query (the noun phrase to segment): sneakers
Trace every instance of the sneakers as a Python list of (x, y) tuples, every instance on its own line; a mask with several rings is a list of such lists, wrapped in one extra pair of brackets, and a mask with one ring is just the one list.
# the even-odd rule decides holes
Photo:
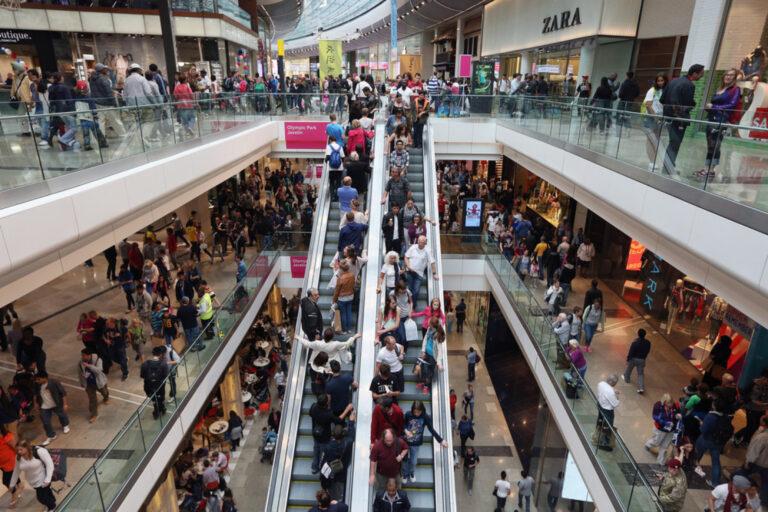
[(468, 493), (469, 496), (472, 496), (472, 489), (468, 489), (467, 493)]
[(57, 438), (57, 435), (54, 434), (52, 437), (48, 437), (45, 441), (41, 443), (42, 446), (46, 446), (48, 445)]
[(622, 378), (625, 383), (629, 384), (630, 382), (626, 377), (626, 375), (622, 374)]
[(415, 475), (412, 475), (410, 478), (410, 483), (416, 483), (417, 479), (416, 480)]
[(63, 432), (64, 434), (68, 434), (71, 430), (69, 426), (68, 425), (63, 427)]
[(694, 472), (698, 475), (703, 478), (706, 474), (700, 465), (695, 467)]
[(644, 394), (644, 389), (637, 389), (637, 393), (640, 394)]

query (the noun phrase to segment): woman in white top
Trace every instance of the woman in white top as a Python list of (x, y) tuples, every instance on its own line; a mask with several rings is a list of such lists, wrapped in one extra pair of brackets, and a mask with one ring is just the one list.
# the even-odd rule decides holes
[(377, 287), (377, 293), (381, 293), (382, 289), (382, 284), (384, 284), (387, 297), (394, 288), (400, 272), (398, 268), (399, 262), (399, 254), (395, 251), (389, 251), (385, 257), (385, 262), (382, 266)]
[(652, 114), (653, 116), (644, 116), (643, 124), (644, 126), (643, 130), (646, 135), (646, 152), (649, 160), (648, 169), (653, 171), (657, 153), (659, 146), (659, 140), (662, 123), (661, 119), (654, 116), (663, 116), (663, 107), (660, 102), (660, 98), (668, 82), (666, 75), (660, 74), (656, 76), (653, 87), (648, 90), (641, 106), (641, 113)]
[[(324, 331), (322, 340), (311, 341), (301, 336), (297, 336), (297, 340), (304, 346), (312, 350), (310, 358), (310, 365), (314, 365), (315, 359), (319, 353), (323, 352), (328, 355), (328, 362), (335, 360), (342, 364), (349, 361), (341, 361), (341, 353), (348, 352), (349, 348), (361, 337), (361, 333), (355, 334), (343, 342), (341, 341), (333, 340), (334, 332), (330, 327)], [(323, 369), (315, 368), (315, 371), (322, 372)]]
[(10, 483), (10, 489), (14, 494), (22, 473), (27, 483), (35, 489), (37, 500), (46, 507), (45, 511), (53, 511), (56, 507), (56, 500), (50, 486), (54, 471), (54, 463), (48, 451), (41, 447), (33, 447), (28, 441), (24, 440), (19, 442), (16, 449), (17, 460)]

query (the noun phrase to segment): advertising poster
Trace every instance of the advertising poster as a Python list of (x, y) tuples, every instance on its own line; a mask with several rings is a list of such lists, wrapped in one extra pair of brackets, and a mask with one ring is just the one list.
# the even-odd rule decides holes
[(409, 73), (413, 75), (420, 72), (421, 68), (421, 55), (400, 55), (400, 74)]
[(461, 54), (459, 62), (459, 78), (470, 78), (472, 73), (472, 54)]
[(474, 63), (472, 75), (472, 92), (476, 95), (489, 95), (493, 93), (494, 61), (483, 61)]
[(307, 256), (290, 256), (290, 269), (292, 278), (303, 279), (305, 276), (306, 267), (307, 263)]
[(327, 137), (325, 131), (327, 122), (296, 122), (286, 121), (284, 124), (284, 132), (287, 149), (302, 149), (325, 150)]
[(467, 230), (482, 230), (482, 223), (484, 203), (483, 199), (464, 199), (464, 222), (463, 227)]
[(631, 242), (626, 265), (626, 270), (633, 271), (640, 271), (642, 264), (642, 257), (645, 250), (644, 245), (637, 241), (633, 239)]
[(324, 78), (330, 75), (337, 76), (342, 73), (342, 42), (339, 40), (319, 40), (319, 65), (320, 77)]

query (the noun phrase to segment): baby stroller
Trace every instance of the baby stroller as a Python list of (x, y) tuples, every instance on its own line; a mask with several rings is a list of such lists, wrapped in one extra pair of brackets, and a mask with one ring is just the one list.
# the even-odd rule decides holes
[(262, 441), (262, 445), (260, 450), (261, 454), (260, 462), (263, 463), (267, 460), (272, 464), (277, 440), (277, 432), (265, 427), (263, 430)]

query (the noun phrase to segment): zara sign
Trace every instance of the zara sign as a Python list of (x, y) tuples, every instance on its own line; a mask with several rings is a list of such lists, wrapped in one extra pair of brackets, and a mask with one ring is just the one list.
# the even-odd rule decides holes
[(573, 13), (569, 10), (560, 13), (553, 16), (548, 16), (543, 19), (544, 26), (542, 32), (543, 33), (549, 33), (571, 27), (577, 25), (581, 25), (581, 21), (579, 8), (577, 7)]

